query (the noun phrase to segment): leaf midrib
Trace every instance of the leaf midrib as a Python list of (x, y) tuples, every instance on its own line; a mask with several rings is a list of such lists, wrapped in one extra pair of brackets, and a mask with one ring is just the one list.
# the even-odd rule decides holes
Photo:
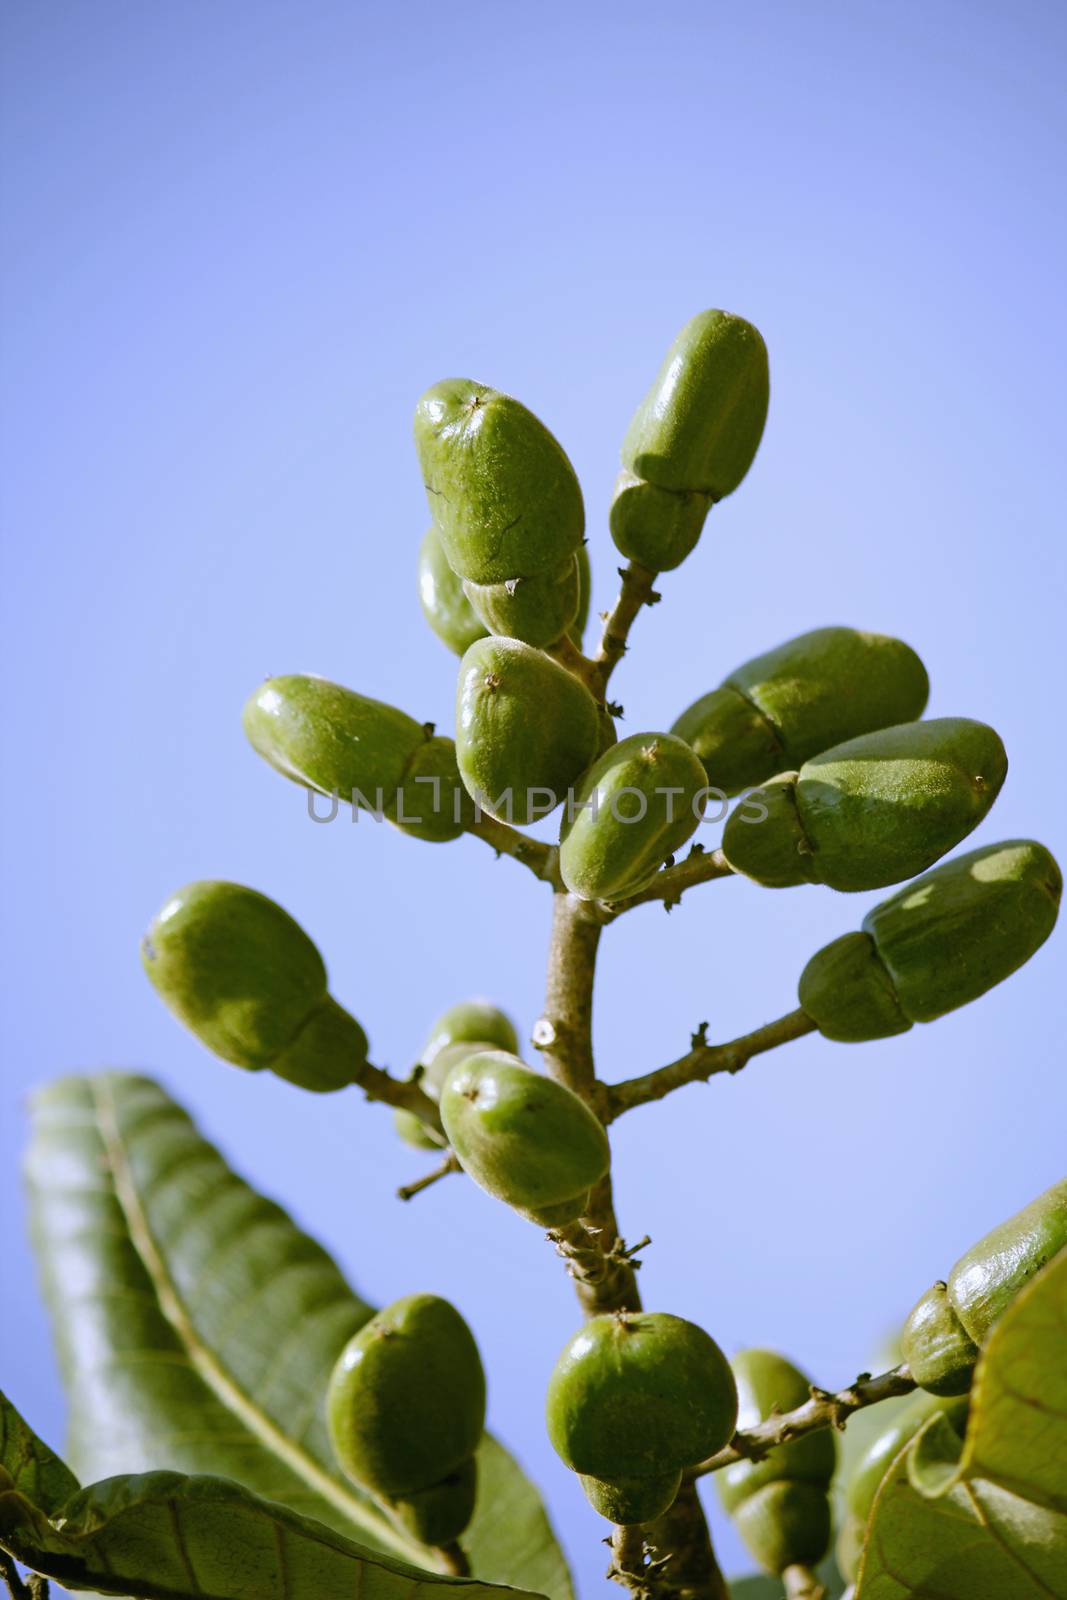
[(131, 1239), (150, 1279), (162, 1314), (174, 1330), (192, 1366), (210, 1389), (264, 1447), (288, 1466), (303, 1481), (358, 1528), (365, 1528), (403, 1560), (425, 1567), (428, 1550), (408, 1540), (385, 1518), (351, 1494), (300, 1446), (292, 1440), (256, 1405), (199, 1335), (156, 1244), (130, 1170), (111, 1098), (105, 1084), (98, 1079), (89, 1081), (95, 1115), (107, 1157), (115, 1193), (121, 1207)]

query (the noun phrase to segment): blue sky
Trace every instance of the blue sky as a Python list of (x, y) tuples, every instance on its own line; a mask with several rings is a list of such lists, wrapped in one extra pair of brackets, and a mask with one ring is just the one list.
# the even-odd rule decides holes
[[(629, 731), (663, 726), (739, 661), (807, 627), (838, 622), (898, 633), (923, 654), (933, 683), (930, 713), (988, 719), (1008, 745), (1010, 779), (974, 843), (1029, 834), (1065, 856), (1063, 738), (1064, 13), (1052, 4), (631, 4), (436, 7), (40, 0), (3, 16), (2, 476), (5, 679), (3, 1214), (3, 1381), (46, 1437), (62, 1438), (63, 1406), (23, 1228), (17, 1168), (29, 1085), (106, 1062), (148, 1068), (189, 1106), (238, 1167), (325, 1241), (372, 1300), (426, 1288), (452, 1295), (474, 1326), (490, 1367), (491, 1421), (541, 1481), (586, 1595), (604, 1593), (602, 1528), (545, 1442), (538, 1395), (576, 1316), (567, 1284), (537, 1232), (458, 1181), (402, 1208), (389, 1197), (421, 1164), (359, 1097), (323, 1102), (217, 1064), (163, 1012), (138, 969), (138, 934), (164, 897), (189, 878), (229, 876), (273, 894), (310, 929), (381, 1061), (405, 1069), (437, 1011), (472, 992), (498, 999), (527, 1033), (539, 1010), (547, 897), (471, 840), (435, 848), (369, 825), (310, 826), (298, 791), (275, 778), (242, 742), (239, 708), (266, 672), (318, 671), (449, 727), (456, 664), (421, 621), (413, 572), (426, 514), (409, 431), (415, 398), (440, 376), (464, 374), (519, 394), (559, 435), (585, 484), (597, 607), (609, 603), (617, 561), (604, 524), (623, 430), (675, 330), (696, 310), (718, 304), (756, 321), (771, 348), (772, 412), (757, 464), (641, 624), (617, 684)], [(641, 1280), (650, 1305), (697, 1319), (727, 1348), (774, 1342), (832, 1386), (852, 1378), (882, 1334), (975, 1237), (1063, 1173), (1063, 947), (1052, 943), (1013, 981), (968, 1009), (904, 1037), (857, 1049), (808, 1040), (619, 1124), (615, 1153), (623, 1228), (653, 1237)], [(878, 897), (710, 884), (670, 917), (644, 909), (607, 935), (595, 1026), (602, 1074), (621, 1079), (677, 1056), (702, 1018), (724, 1038), (789, 1009), (802, 963)], [(720, 1532), (727, 1565), (745, 1565), (731, 1533)]]

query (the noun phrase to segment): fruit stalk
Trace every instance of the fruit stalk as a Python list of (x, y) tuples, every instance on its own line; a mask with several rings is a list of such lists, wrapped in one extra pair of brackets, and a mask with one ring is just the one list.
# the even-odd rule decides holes
[(811, 1398), (792, 1411), (772, 1416), (751, 1429), (736, 1433), (730, 1444), (692, 1470), (692, 1476), (699, 1477), (719, 1470), (741, 1460), (759, 1460), (775, 1447), (814, 1431), (828, 1427), (843, 1429), (848, 1418), (857, 1411), (885, 1400), (908, 1394), (916, 1389), (916, 1384), (905, 1364), (878, 1375), (861, 1374), (853, 1385), (836, 1393), (821, 1390), (813, 1386)]
[(613, 1086), (608, 1092), (607, 1121), (611, 1121), (635, 1107), (664, 1097), (673, 1091), (693, 1082), (705, 1081), (717, 1073), (737, 1073), (753, 1057), (814, 1032), (817, 1024), (800, 1008), (731, 1042), (709, 1046), (705, 1037), (706, 1023), (693, 1035), (691, 1051), (663, 1067)]
[(653, 587), (657, 574), (633, 560), (618, 571), (622, 581), (619, 594), (611, 611), (605, 615), (603, 631), (599, 648), (594, 660), (601, 694), (605, 691), (613, 670), (626, 651), (630, 629), (643, 606), (655, 604), (659, 598)]

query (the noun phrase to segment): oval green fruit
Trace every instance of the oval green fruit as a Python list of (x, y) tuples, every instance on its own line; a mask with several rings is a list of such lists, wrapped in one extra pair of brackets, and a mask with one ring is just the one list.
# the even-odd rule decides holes
[[(476, 1042), (518, 1054), (519, 1043), (514, 1024), (504, 1011), (490, 1002), (480, 999), (469, 999), (447, 1008), (432, 1024), (419, 1060), (430, 1078), (429, 1069), (446, 1047), (454, 1044)], [(443, 1074), (436, 1079), (437, 1088), (443, 1080)]]
[(890, 1465), (901, 1450), (933, 1415), (944, 1414), (962, 1438), (966, 1423), (968, 1404), (966, 1400), (941, 1401), (932, 1395), (922, 1392), (916, 1394), (888, 1425), (876, 1435), (856, 1464), (849, 1478), (847, 1488), (847, 1505), (850, 1513), (865, 1523), (879, 1487)]
[[(437, 1102), (441, 1087), (451, 1068), (470, 1055), (479, 1051), (500, 1048), (514, 1053), (518, 1051), (518, 1040), (513, 1024), (503, 1011), (486, 1001), (471, 1000), (458, 1003), (444, 1012), (434, 1023), (420, 1057), (418, 1082), (424, 1093)], [(414, 1147), (432, 1149), (443, 1147), (444, 1139), (412, 1112), (398, 1108), (394, 1115), (395, 1128), (399, 1136)]]
[(800, 1004), (827, 1038), (852, 1042), (903, 1032), (915, 1022), (928, 1022), (977, 998), (1022, 966), (1042, 945), (1055, 924), (1063, 884), (1058, 865), (1045, 847), (1033, 841), (1016, 840), (987, 846), (950, 860), (909, 884), (867, 914), (861, 934), (846, 935), (815, 954), (804, 969), (799, 984)]
[(580, 595), (580, 569), (577, 554), (565, 558), (558, 568), (529, 577), (518, 577), (491, 585), (480, 585), (464, 579), (464, 592), (475, 613), (493, 635), (515, 638), (537, 648), (552, 645), (572, 629), (578, 616)]
[(569, 1202), (576, 1202), (570, 1216), (578, 1215), (588, 1191), (608, 1170), (610, 1155), (605, 1129), (587, 1105), (567, 1087), (530, 1069), (515, 1056), (500, 1049), (469, 1055), (450, 1071), (440, 1092), (441, 1119), (454, 1153), (467, 1173), (489, 1193), (547, 1226), (554, 1220), (565, 1221)]
[(477, 1494), (477, 1460), (472, 1456), (441, 1481), (401, 1499), (389, 1502), (389, 1508), (396, 1520), (421, 1543), (431, 1547), (446, 1545), (457, 1539), (469, 1523), (474, 1511)]
[(470, 795), (491, 817), (522, 826), (549, 812), (561, 803), (596, 751), (600, 733), (597, 705), (583, 685), (550, 657), (517, 640), (492, 637), (473, 644), (462, 660), (457, 691), (456, 744), (459, 771)]
[(979, 1351), (960, 1322), (949, 1300), (944, 1283), (938, 1283), (923, 1295), (909, 1314), (901, 1338), (901, 1353), (917, 1383), (932, 1395), (948, 1397), (968, 1394)]
[(583, 541), (578, 550), (577, 556), (579, 575), (579, 598), (577, 614), (569, 630), (570, 637), (578, 649), (582, 649), (584, 633), (588, 620), (591, 605), (592, 575), (587, 542)]
[(937, 1284), (921, 1297), (909, 1315), (901, 1337), (901, 1351), (919, 1385), (937, 1395), (965, 1394), (979, 1350), (999, 1317), (1027, 1282), (1067, 1245), (1067, 1179), (1052, 1186), (1011, 1218), (994, 1228), (956, 1262), (946, 1282)]
[(328, 995), (326, 971), (318, 950), (300, 926), (279, 905), (254, 890), (233, 883), (209, 880), (192, 883), (171, 896), (151, 923), (141, 943), (142, 964), (152, 984), (169, 1009), (218, 1057), (250, 1070), (266, 1069), (311, 1090), (330, 1091), (358, 1081), (367, 1058), (367, 1040), (361, 1026)]
[[(828, 1488), (835, 1470), (836, 1446), (832, 1433), (826, 1431), (811, 1433), (779, 1446), (760, 1461), (744, 1460), (732, 1464), (715, 1475), (720, 1501), (731, 1515), (741, 1503), (765, 1485), (783, 1479), (796, 1480)], [(775, 1351), (758, 1348), (740, 1352), (730, 1362), (737, 1386), (739, 1402), (737, 1424), (739, 1431), (751, 1428), (766, 1420), (773, 1412), (788, 1412), (805, 1403), (811, 1396), (810, 1380), (794, 1365)]]
[(756, 328), (742, 318), (719, 310), (707, 310), (693, 317), (677, 335), (652, 386), (632, 418), (622, 448), (622, 464), (637, 477), (666, 490), (699, 491), (715, 502), (734, 491), (747, 473), (763, 435), (769, 399), (769, 378), (766, 345)]
[(668, 1511), (673, 1504), (681, 1484), (681, 1471), (677, 1470), (645, 1477), (634, 1477), (608, 1481), (582, 1474), (579, 1481), (588, 1501), (599, 1514), (616, 1525), (631, 1526), (653, 1521)]
[(564, 1347), (551, 1376), (545, 1405), (550, 1442), (567, 1466), (581, 1474), (611, 1481), (660, 1475), (684, 1469), (717, 1452), (734, 1434), (737, 1412), (737, 1390), (729, 1364), (714, 1340), (694, 1323), (663, 1313), (618, 1313), (593, 1317)]
[(982, 821), (999, 794), (1008, 766), (1002, 742), (991, 727), (968, 719), (948, 718), (900, 725), (858, 737), (812, 758), (796, 773), (782, 773), (760, 791), (768, 814), (761, 822), (748, 819), (749, 805), (736, 808), (726, 823), (722, 848), (732, 868), (767, 886), (783, 887), (818, 882), (839, 891), (853, 892), (883, 887), (915, 876), (956, 845)]
[(739, 1534), (752, 1555), (767, 1571), (779, 1575), (792, 1565), (813, 1566), (823, 1559), (829, 1548), (832, 1529), (830, 1501), (825, 1489), (810, 1483), (788, 1479), (767, 1483), (741, 1503), (731, 1515)]
[(618, 900), (638, 892), (650, 882), (666, 859), (688, 840), (697, 827), (707, 799), (704, 770), (689, 748), (680, 740), (666, 733), (635, 734), (609, 747), (584, 774), (565, 809), (561, 828), (560, 871), (568, 890), (586, 899)]
[[(719, 1498), (755, 1559), (771, 1572), (780, 1573), (793, 1564), (811, 1565), (822, 1559), (830, 1543), (831, 1517), (828, 1494), (836, 1463), (836, 1444), (830, 1432), (815, 1432), (783, 1444), (760, 1461), (745, 1460), (733, 1464), (716, 1475)], [(779, 1353), (764, 1348), (741, 1351), (731, 1362), (739, 1394), (738, 1429), (752, 1428), (773, 1413), (790, 1411), (811, 1398), (810, 1380)]]
[[(426, 728), (401, 710), (316, 676), (295, 674), (267, 678), (246, 703), (243, 715), (244, 730), (254, 749), (283, 776), (320, 793), (349, 799), (354, 789), (362, 792), (367, 809), (381, 809), (398, 790), (411, 759), (427, 738)], [(373, 798), (378, 790), (382, 797), (376, 808)]]
[(1013, 1216), (990, 1231), (957, 1261), (948, 1277), (947, 1296), (969, 1335), (981, 1345), (1007, 1306), (1033, 1276), (1067, 1245), (1067, 1180), (1057, 1182)]
[(340, 1466), (353, 1481), (388, 1499), (406, 1498), (437, 1485), (464, 1466), (476, 1450), (485, 1424), (485, 1380), (476, 1344), (465, 1321), (449, 1302), (431, 1294), (416, 1294), (399, 1299), (377, 1314), (349, 1340), (333, 1370), (327, 1394), (327, 1419), (333, 1448)]
[(458, 837), (473, 818), (460, 778), (452, 740), (434, 736), (432, 724), (421, 724), (396, 708), (313, 675), (287, 675), (267, 679), (247, 702), (243, 716), (244, 731), (257, 752), (284, 776), (317, 793), (333, 796), (392, 822), (404, 831), (425, 839), (444, 841)]
[(424, 737), (409, 761), (400, 784), (384, 808), (384, 817), (403, 832), (429, 842), (447, 842), (461, 836), (475, 819), (475, 807), (460, 777), (455, 744), (450, 737), (431, 735), (429, 725), (424, 730)]
[(419, 399), (415, 417), (415, 443), (430, 506), (448, 563), (457, 574), (478, 584), (493, 584), (552, 571), (577, 551), (584, 533), (584, 510), (580, 487), (568, 458), (549, 430), (515, 398), (467, 379), (449, 379), (435, 385)]
[(458, 656), (462, 656), (472, 643), (486, 635), (487, 631), (464, 592), (462, 579), (448, 565), (436, 526), (431, 524), (420, 545), (418, 559), (418, 588), (420, 603), (427, 622), (444, 644)]
[[(424, 1064), (418, 1079), (419, 1087), (433, 1100), (439, 1100), (441, 1087), (450, 1070), (471, 1055), (495, 1047), (491, 1040), (476, 1041), (457, 1041), (442, 1047), (428, 1064)], [(417, 1148), (441, 1149), (447, 1141), (414, 1113), (399, 1108), (394, 1114), (394, 1123), (397, 1133), (408, 1143)]]
[(721, 687), (695, 701), (676, 721), (671, 731), (690, 744), (705, 766), (709, 782), (729, 796), (787, 770), (799, 770), (809, 759), (837, 744), (880, 728), (916, 720), (924, 710), (929, 690), (927, 674), (917, 655), (905, 643), (887, 636), (841, 627), (828, 627), (807, 632), (743, 664), (728, 676)]
[(713, 497), (699, 490), (677, 491), (659, 487), (625, 470), (617, 478), (610, 514), (610, 529), (615, 545), (624, 556), (654, 572), (673, 570), (690, 554), (698, 542)]

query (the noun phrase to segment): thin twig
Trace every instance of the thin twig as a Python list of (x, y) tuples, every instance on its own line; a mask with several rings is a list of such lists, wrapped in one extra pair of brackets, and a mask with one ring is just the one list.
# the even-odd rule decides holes
[(468, 834), (485, 842), (500, 856), (507, 855), (528, 868), (537, 879), (559, 888), (558, 848), (531, 838), (509, 824), (501, 822), (481, 811), (467, 829)]
[(708, 852), (702, 845), (695, 844), (683, 862), (662, 868), (644, 890), (622, 901), (611, 903), (598, 903), (597, 913), (603, 923), (608, 924), (624, 913), (646, 903), (662, 902), (668, 912), (680, 903), (683, 894), (689, 889), (705, 882), (734, 875), (734, 871), (719, 848)]
[(707, 1023), (702, 1023), (692, 1037), (692, 1047), (686, 1055), (650, 1073), (627, 1080), (606, 1089), (607, 1109), (604, 1119), (609, 1122), (637, 1106), (660, 1099), (677, 1089), (720, 1073), (734, 1074), (742, 1069), (751, 1058), (813, 1032), (817, 1024), (800, 1008), (727, 1044), (709, 1045), (706, 1039)]
[(450, 1151), (444, 1161), (436, 1168), (418, 1180), (397, 1189), (396, 1194), (399, 1199), (408, 1201), (452, 1173), (458, 1172), (462, 1170), (456, 1156)]
[(766, 1420), (750, 1429), (736, 1433), (730, 1443), (715, 1455), (690, 1470), (689, 1477), (699, 1477), (712, 1473), (741, 1460), (760, 1460), (776, 1447), (812, 1432), (829, 1427), (842, 1430), (850, 1416), (860, 1410), (888, 1399), (911, 1393), (917, 1386), (906, 1364), (897, 1367), (874, 1377), (867, 1373), (860, 1374), (852, 1385), (834, 1394), (812, 1385), (811, 1398), (793, 1411), (772, 1415)]
[(0, 1548), (0, 1576), (12, 1600), (48, 1600), (48, 1579), (32, 1577), (28, 1582), (24, 1582), (20, 1576), (14, 1559), (5, 1551)]
[(601, 699), (605, 692), (613, 670), (626, 651), (631, 627), (643, 606), (656, 604), (660, 597), (654, 589), (656, 573), (632, 561), (618, 571), (622, 582), (620, 591), (612, 610), (604, 615), (604, 625), (601, 642), (593, 664), (597, 670)]
[(388, 1072), (369, 1063), (363, 1063), (353, 1081), (369, 1098), (412, 1113), (439, 1135), (443, 1134), (439, 1108), (436, 1102), (424, 1093), (415, 1079), (401, 1080), (393, 1078)]

